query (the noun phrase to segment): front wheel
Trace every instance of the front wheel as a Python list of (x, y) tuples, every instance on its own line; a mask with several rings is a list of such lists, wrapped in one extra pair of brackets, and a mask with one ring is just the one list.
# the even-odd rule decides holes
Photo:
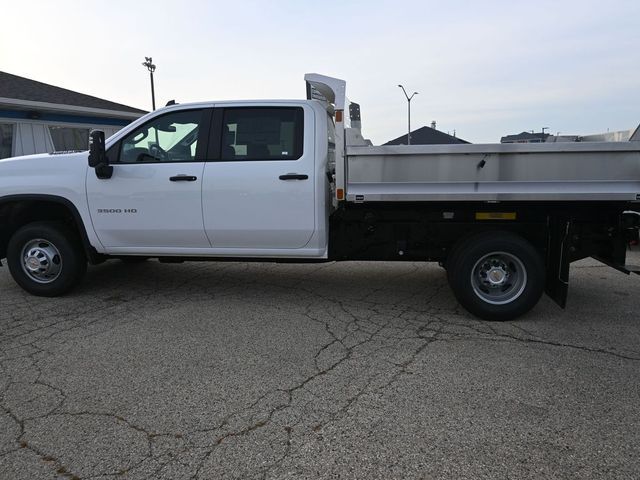
[(11, 274), (18, 285), (31, 294), (49, 297), (58, 296), (68, 292), (81, 280), (86, 270), (87, 263), (83, 248), (76, 234), (62, 224), (53, 222), (35, 222), (22, 227), (15, 232), (8, 243), (7, 252), (7, 263)]
[(532, 309), (539, 300), (544, 290), (545, 269), (540, 253), (528, 242), (513, 233), (497, 231), (479, 234), (464, 240), (454, 248), (447, 262), (447, 271), (449, 283), (457, 300), (471, 313), (484, 320), (503, 321), (515, 319)]

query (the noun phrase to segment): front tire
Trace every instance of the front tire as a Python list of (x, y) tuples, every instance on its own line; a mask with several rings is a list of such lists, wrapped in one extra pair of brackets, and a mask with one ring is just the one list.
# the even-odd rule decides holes
[(459, 245), (455, 246), (447, 263), (447, 272), (449, 283), (457, 300), (468, 311), (481, 319), (493, 321), (506, 321), (515, 319), (532, 309), (538, 302), (544, 290), (545, 270), (541, 255), (531, 244), (519, 236), (509, 232), (497, 231), (478, 234), (461, 241)]
[(78, 284), (86, 272), (87, 262), (83, 248), (76, 234), (61, 223), (51, 222), (34, 222), (26, 225), (17, 230), (9, 241), (7, 249), (7, 265), (12, 276), (18, 285), (26, 291), (37, 296), (53, 297), (65, 294)]

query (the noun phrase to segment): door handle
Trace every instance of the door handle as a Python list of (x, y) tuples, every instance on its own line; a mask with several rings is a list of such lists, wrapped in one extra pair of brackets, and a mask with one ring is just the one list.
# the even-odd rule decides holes
[(280, 175), (279, 178), (281, 180), (306, 180), (308, 179), (308, 175), (304, 174), (295, 174), (292, 173), (288, 174)]
[(178, 176), (173, 176), (168, 179), (173, 182), (180, 181), (189, 181), (189, 182), (198, 180), (196, 176), (184, 175), (176, 175)]

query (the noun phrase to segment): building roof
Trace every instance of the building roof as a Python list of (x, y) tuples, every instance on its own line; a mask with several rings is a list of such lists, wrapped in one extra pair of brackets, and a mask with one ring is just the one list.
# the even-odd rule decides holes
[(508, 135), (501, 138), (501, 143), (524, 142), (528, 141), (532, 141), (545, 142), (547, 138), (550, 134), (545, 133), (541, 133), (521, 132), (520, 134)]
[(30, 102), (38, 102), (103, 110), (122, 112), (141, 115), (148, 112), (138, 109), (92, 96), (80, 93), (48, 84), (0, 71), (0, 98), (20, 100)]
[[(425, 126), (411, 132), (411, 144), (414, 145), (449, 144), (466, 144), (471, 143), (457, 137), (450, 135), (431, 127)], [(386, 145), (407, 145), (407, 134), (383, 144)]]

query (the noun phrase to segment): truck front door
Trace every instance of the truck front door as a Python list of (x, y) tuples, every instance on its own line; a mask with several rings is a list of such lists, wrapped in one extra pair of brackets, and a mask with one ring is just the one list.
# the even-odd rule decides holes
[(142, 249), (146, 252), (177, 253), (180, 248), (209, 248), (210, 244), (203, 229), (201, 195), (206, 144), (200, 137), (208, 135), (208, 127), (211, 110), (195, 109), (173, 111), (154, 118), (134, 130), (111, 147), (107, 153), (110, 164), (114, 167), (112, 178), (102, 180), (97, 178), (92, 168), (88, 170), (87, 183), (87, 193), (93, 226), (98, 237), (109, 253), (135, 253)]
[(213, 247), (251, 250), (256, 254), (258, 250), (297, 249), (306, 246), (315, 231), (315, 177), (314, 120), (313, 111), (299, 106), (274, 106), (254, 107), (231, 106), (215, 109), (212, 136), (209, 144), (215, 149), (205, 167), (203, 190), (203, 204), (204, 226)]

